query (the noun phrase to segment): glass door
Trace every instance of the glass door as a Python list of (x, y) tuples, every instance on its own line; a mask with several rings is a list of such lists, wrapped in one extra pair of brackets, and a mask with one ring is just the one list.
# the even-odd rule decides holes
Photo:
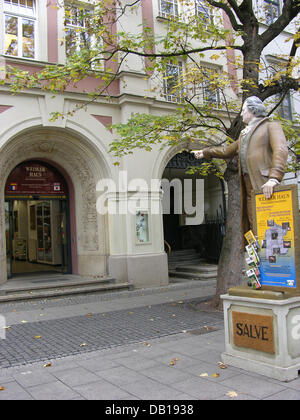
[(12, 277), (12, 230), (11, 228), (13, 224), (12, 221), (12, 204), (14, 204), (10, 201), (6, 201), (5, 204), (5, 228), (6, 250), (7, 272), (7, 277), (10, 278)]
[(69, 263), (70, 259), (68, 254), (69, 250), (68, 243), (69, 231), (68, 233), (67, 214), (67, 201), (62, 199), (59, 203), (59, 225), (58, 229), (59, 237), (59, 242), (61, 246), (61, 254), (62, 268), (62, 272), (66, 273), (71, 271), (70, 270)]

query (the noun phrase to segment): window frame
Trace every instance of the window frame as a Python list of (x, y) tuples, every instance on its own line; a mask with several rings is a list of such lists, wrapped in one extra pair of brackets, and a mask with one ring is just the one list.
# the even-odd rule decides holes
[[(194, 81), (194, 93), (196, 97), (201, 98), (202, 104), (203, 105), (211, 103), (215, 108), (219, 108), (221, 105), (221, 99), (220, 90), (218, 87), (214, 90), (210, 90), (209, 87), (209, 80), (202, 80), (196, 87), (196, 83)], [(200, 66), (203, 70), (203, 72), (207, 71), (212, 72), (220, 72), (220, 68), (218, 67), (211, 67), (207, 65), (204, 64)], [(212, 93), (210, 97), (204, 93), (208, 92)], [(215, 98), (212, 102), (211, 97), (213, 94)]]
[[(280, 14), (281, 10), (280, 0), (263, 0), (264, 6), (263, 5), (264, 11), (264, 16), (265, 24), (269, 26), (270, 25), (274, 23), (276, 21)], [(276, 7), (277, 12), (277, 16), (275, 17), (274, 18), (273, 11), (273, 7)], [(270, 16), (268, 16), (268, 13), (270, 13)]]
[[(176, 103), (182, 102), (183, 96), (183, 88), (180, 92), (176, 92), (172, 93), (172, 86), (168, 86), (168, 80), (171, 80), (172, 75), (168, 74), (167, 69), (166, 67), (166, 70), (164, 74), (163, 87), (163, 95), (166, 101), (171, 102), (178, 102)], [(182, 61), (178, 61), (178, 63), (176, 64), (169, 62), (167, 66), (178, 69), (178, 73), (177, 76), (172, 76), (177, 79), (173, 85), (173, 86), (177, 84), (179, 77), (182, 75), (183, 71), (183, 65), (184, 65)]]
[[(168, 19), (171, 18), (178, 18), (179, 16), (179, 5), (178, 0), (158, 0), (159, 4), (159, 17)], [(167, 3), (170, 4), (172, 8), (172, 10), (175, 12), (170, 13), (163, 11), (163, 9), (162, 5)]]
[[(38, 38), (37, 29), (38, 25), (36, 0), (32, 0), (32, 8), (20, 5), (20, 0), (18, 0), (18, 5), (14, 4), (10, 1), (4, 0), (3, 5), (3, 43), (2, 45), (3, 55), (13, 58), (17, 58), (27, 60), (37, 60), (37, 50)], [(6, 17), (16, 18), (17, 22), (17, 54), (15, 55), (8, 53), (8, 48), (6, 48)], [(28, 57), (24, 56), (23, 33), (24, 28), (23, 25), (26, 20), (33, 23), (33, 57)], [(24, 0), (26, 3), (27, 5), (27, 0)]]
[[(198, 17), (202, 16), (203, 18), (205, 13), (207, 19), (205, 19), (206, 21), (206, 27), (214, 22), (214, 15), (212, 14), (210, 9), (208, 5), (204, 4), (203, 0), (195, 0), (195, 15)], [(203, 13), (199, 11), (200, 6), (203, 10)]]
[[(290, 91), (288, 91), (285, 95), (283, 100), (277, 109), (278, 114), (283, 118), (291, 121), (293, 120), (293, 116), (292, 101)], [(278, 102), (281, 98), (281, 95), (279, 94), (277, 96), (276, 94), (276, 99)], [(285, 100), (288, 103), (286, 104), (285, 105)]]

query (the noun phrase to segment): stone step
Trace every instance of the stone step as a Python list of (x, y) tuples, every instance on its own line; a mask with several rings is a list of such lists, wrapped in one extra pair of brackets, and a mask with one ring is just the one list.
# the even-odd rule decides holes
[(169, 258), (168, 261), (169, 263), (180, 262), (185, 263), (183, 262), (194, 261), (200, 261), (204, 262), (205, 261), (198, 256), (199, 255), (195, 255), (193, 256), (188, 256), (173, 258)]
[(76, 294), (99, 293), (115, 292), (124, 290), (128, 290), (132, 289), (132, 285), (128, 283), (107, 283), (109, 284), (102, 283), (98, 284), (94, 283), (86, 284), (75, 284), (66, 286), (58, 287), (58, 286), (50, 288), (39, 289), (18, 291), (0, 296), (0, 303), (9, 302), (32, 299), (40, 299), (58, 297), (62, 297), (71, 296)]
[(202, 264), (198, 264), (200, 265), (188, 265), (180, 266), (176, 267), (176, 271), (183, 272), (201, 273), (208, 274), (213, 274), (217, 275), (218, 266), (216, 265), (212, 265), (206, 264), (208, 265)]
[(11, 294), (52, 289), (56, 289), (80, 287), (83, 286), (83, 287), (96, 285), (97, 286), (102, 285), (111, 284), (115, 283), (115, 279), (110, 277), (94, 278), (77, 278), (73, 276), (67, 277), (55, 276), (51, 276), (53, 277), (39, 279), (29, 278), (31, 279), (20, 281), (14, 281), (12, 287), (9, 280), (4, 286), (0, 287), (0, 295), (6, 294)]
[(201, 280), (205, 280), (216, 279), (217, 276), (216, 273), (203, 273), (197, 272), (199, 273), (182, 271), (173, 270), (169, 270), (169, 276), (171, 277), (175, 277), (188, 279)]
[(173, 256), (188, 255), (197, 254), (197, 251), (194, 249), (188, 249), (184, 250), (177, 250), (171, 251), (170, 257), (171, 256), (175, 255)]

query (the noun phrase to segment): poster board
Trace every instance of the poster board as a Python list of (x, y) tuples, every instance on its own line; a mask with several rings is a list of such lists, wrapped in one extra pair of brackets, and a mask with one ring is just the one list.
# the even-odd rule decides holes
[(279, 291), (286, 291), (296, 295), (300, 295), (300, 246), (299, 207), (297, 185), (276, 186), (273, 195), (271, 199), (265, 199), (262, 191), (253, 191), (252, 198), (254, 222), (254, 233), (257, 237), (260, 248), (258, 252), (260, 260), (260, 281), (263, 288)]

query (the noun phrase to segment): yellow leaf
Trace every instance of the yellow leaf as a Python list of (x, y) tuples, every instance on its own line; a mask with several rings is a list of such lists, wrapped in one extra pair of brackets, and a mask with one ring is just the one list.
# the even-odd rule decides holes
[(33, 339), (40, 339), (42, 337), (38, 335), (37, 335), (33, 337), (35, 338)]
[(218, 362), (218, 365), (220, 369), (225, 369), (228, 367), (222, 362)]
[(47, 363), (43, 365), (44, 368), (49, 367), (53, 366), (52, 365), (52, 363), (50, 362)]
[(229, 391), (225, 394), (231, 398), (237, 397), (238, 396), (237, 392), (233, 391)]
[(4, 391), (5, 389), (5, 387), (1, 386), (0, 389), (0, 391)]
[(213, 376), (215, 378), (219, 377), (220, 375), (218, 373), (214, 373)]

